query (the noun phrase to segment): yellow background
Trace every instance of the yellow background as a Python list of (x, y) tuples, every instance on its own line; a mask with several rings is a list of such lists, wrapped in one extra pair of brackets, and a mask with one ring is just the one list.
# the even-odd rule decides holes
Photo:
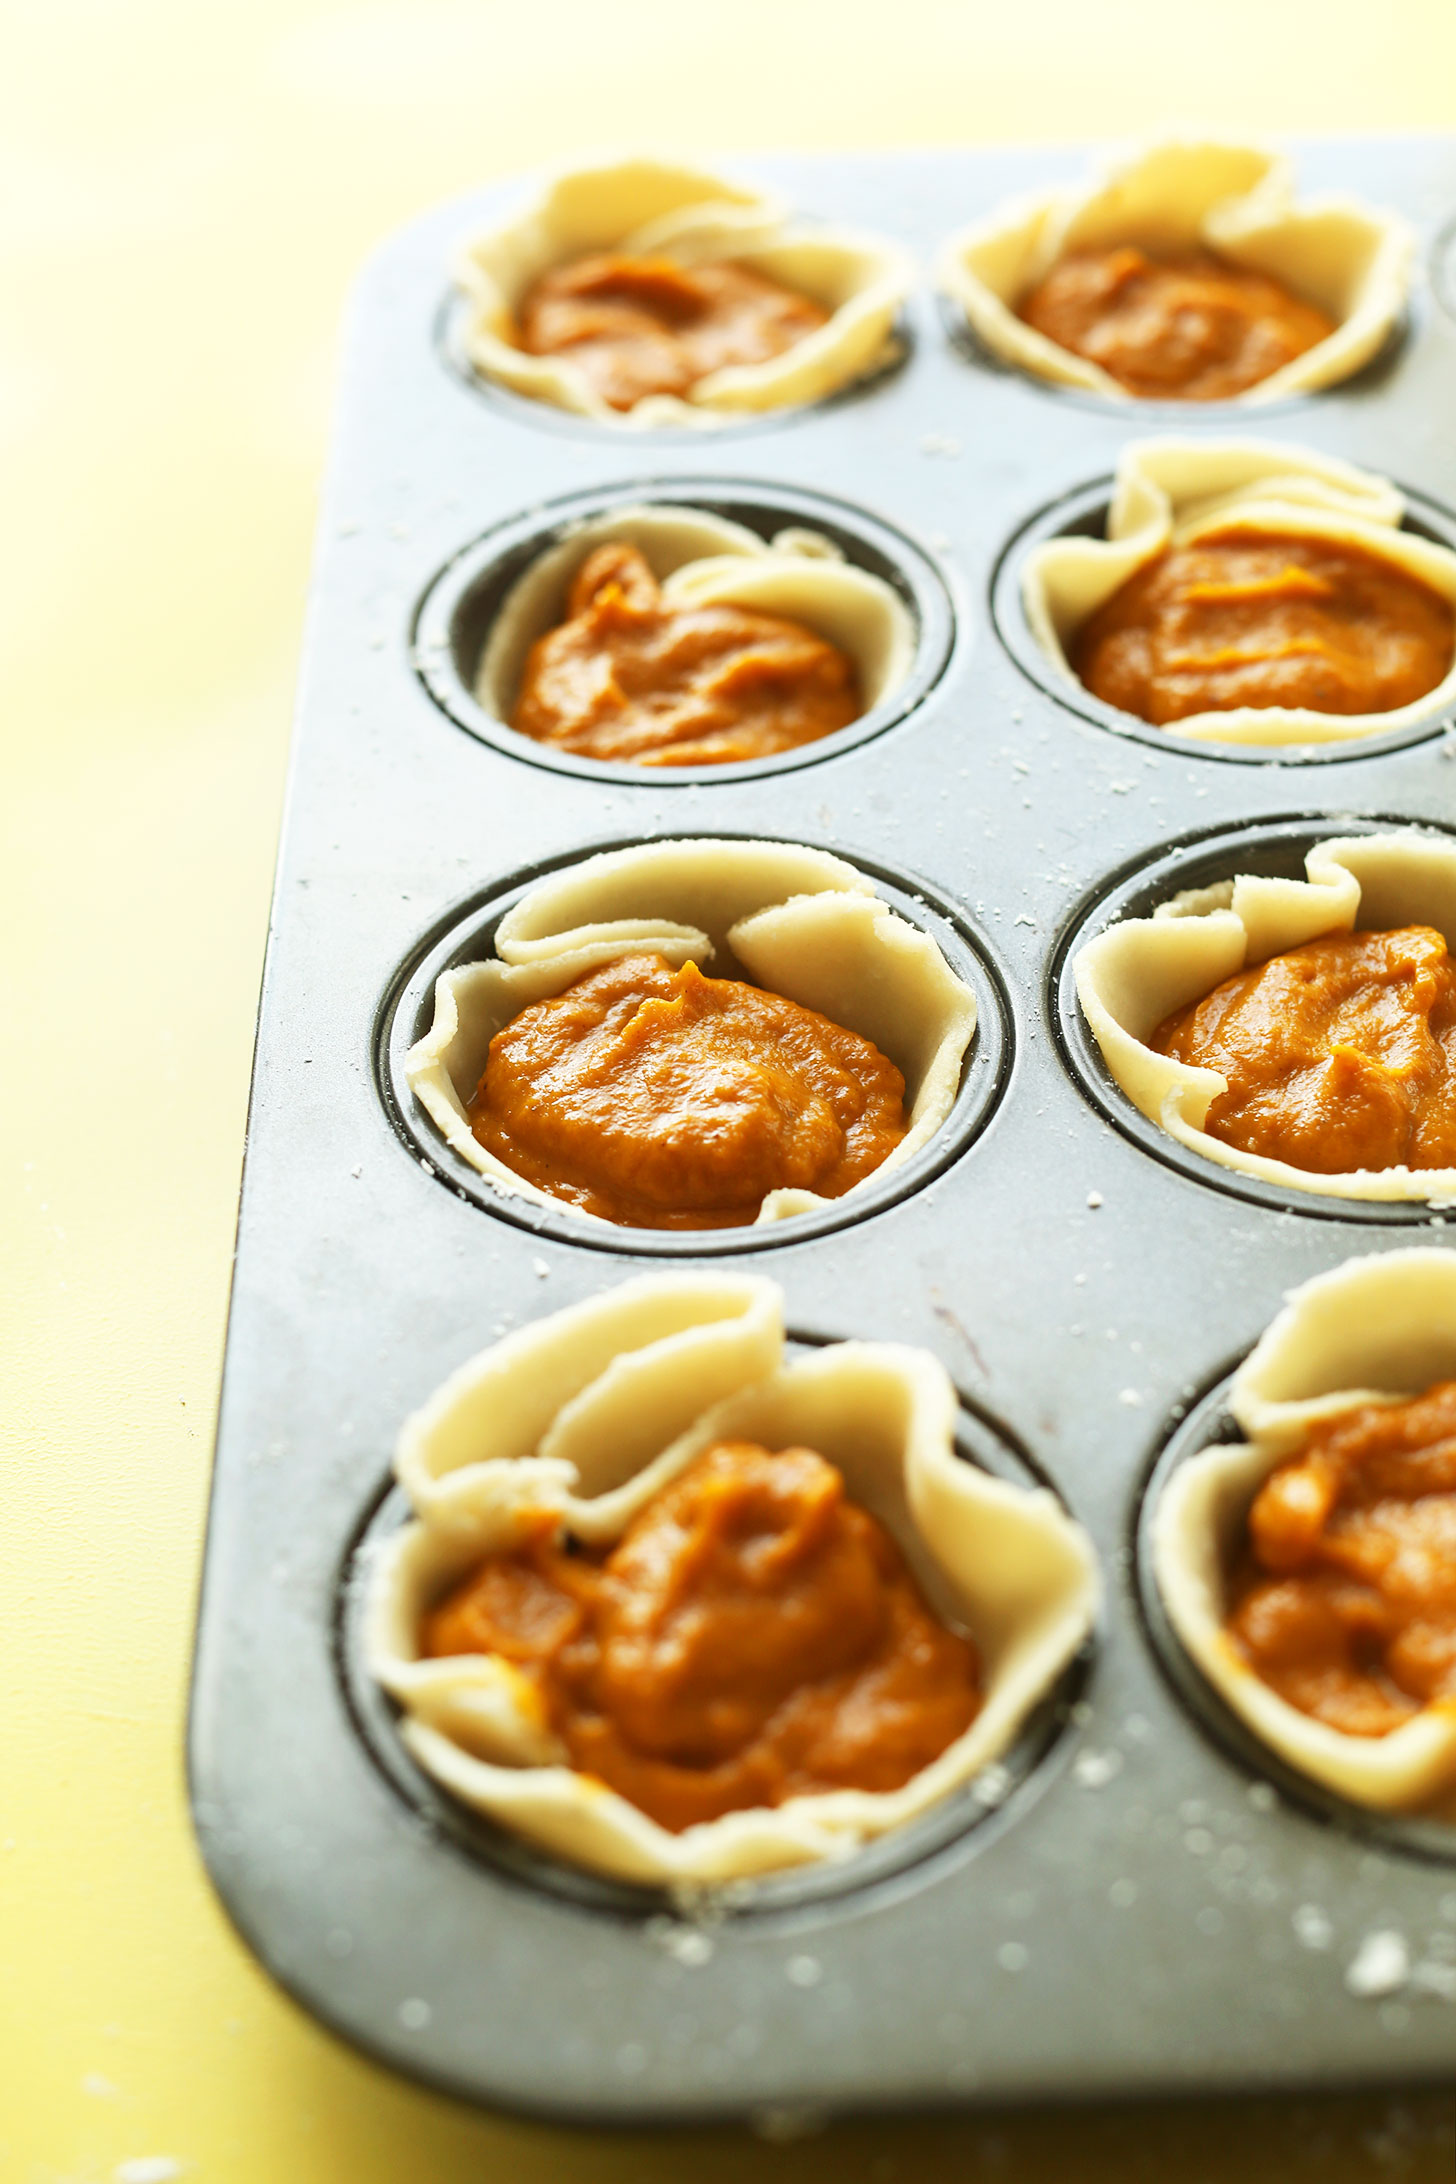
[(317, 481), (344, 288), (376, 237), (435, 199), (542, 158), (633, 137), (718, 146), (880, 146), (1129, 132), (1166, 117), (1305, 132), (1456, 126), (1456, 0), (894, 0), (859, 13), (851, 0), (427, 0), (332, 7), (295, 0), (7, 0), (0, 8), (0, 459), (3, 463), (3, 948), (0, 1627), (0, 2177), (22, 2184), (111, 2179), (118, 2163), (167, 2155), (210, 2184), (453, 2184), (464, 2179), (715, 2180), (1100, 2180), (1450, 2179), (1452, 2100), (1437, 2097), (849, 2126), (794, 2147), (729, 2135), (578, 2136), (469, 2113), (378, 2074), (314, 2028), (268, 1987), (230, 1935), (200, 1873), (184, 1815), (180, 1737), (261, 953)]

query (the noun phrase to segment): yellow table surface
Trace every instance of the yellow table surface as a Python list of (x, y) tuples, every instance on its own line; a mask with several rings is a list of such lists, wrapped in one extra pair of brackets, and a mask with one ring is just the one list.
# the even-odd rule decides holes
[(4, 461), (3, 1116), (0, 1349), (6, 1432), (0, 1549), (0, 2177), (26, 2184), (198, 2176), (216, 2184), (456, 2184), (456, 2180), (879, 2180), (1450, 2179), (1454, 2103), (1438, 2095), (841, 2125), (793, 2146), (732, 2133), (574, 2134), (467, 2111), (381, 2074), (317, 2029), (271, 1988), (229, 1932), (199, 1868), (184, 1808), (180, 1737), (226, 1301), (254, 1015), (313, 516), (345, 285), (377, 236), (438, 198), (542, 159), (617, 140), (833, 148), (1117, 134), (1172, 118), (1302, 133), (1456, 127), (1456, 0), (1034, 0), (901, 0), (863, 11), (843, 0), (372, 0), (3, 0), (0, 21), (0, 441)]

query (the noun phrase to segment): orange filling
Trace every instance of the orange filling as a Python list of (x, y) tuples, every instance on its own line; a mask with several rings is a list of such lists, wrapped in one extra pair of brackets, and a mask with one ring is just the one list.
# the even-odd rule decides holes
[(809, 298), (737, 262), (717, 261), (685, 266), (664, 258), (604, 253), (587, 256), (550, 270), (527, 289), (517, 312), (517, 345), (530, 354), (566, 356), (585, 374), (600, 399), (623, 412), (651, 394), (685, 395), (702, 378), (725, 367), (759, 364), (776, 357), (828, 321), (829, 313)]
[(1446, 677), (1456, 650), (1456, 615), (1436, 591), (1386, 558), (1329, 539), (1234, 528), (1167, 549), (1137, 572), (1090, 616), (1074, 640), (1071, 663), (1082, 682), (1104, 701), (1158, 726), (1199, 713), (1245, 707), (1298, 707), (1339, 715), (1387, 712), (1423, 698)]
[(1361, 1406), (1313, 1427), (1303, 1453), (1276, 1467), (1254, 1499), (1228, 1632), (1247, 1664), (1287, 1702), (1349, 1736), (1381, 1736), (1436, 1702), (1456, 1705), (1456, 1381), (1446, 1381), (1408, 1403)]
[(1153, 1033), (1150, 1046), (1180, 1062), (1221, 1071), (1229, 1085), (1209, 1106), (1203, 1129), (1224, 1143), (1319, 1174), (1405, 1166), (1420, 1169), (1456, 1166), (1456, 976), (1442, 934), (1426, 926), (1325, 937), (1274, 957), (1221, 983), (1200, 1001), (1173, 1014)]
[(886, 1528), (846, 1497), (840, 1472), (813, 1451), (728, 1442), (712, 1446), (648, 1505), (606, 1556), (573, 1550), (549, 1517), (512, 1554), (492, 1557), (464, 1579), (425, 1620), (422, 1651), (428, 1655), (501, 1654), (528, 1676), (574, 1768), (610, 1786), (673, 1832), (744, 1807), (775, 1806), (794, 1796), (847, 1788), (876, 1792), (896, 1790), (942, 1752), (973, 1720), (981, 1705), (976, 1650), (934, 1618)]
[(646, 1228), (712, 1228), (752, 1223), (769, 1191), (791, 1186), (836, 1199), (877, 1168), (906, 1133), (903, 1076), (872, 1043), (787, 999), (734, 980), (705, 978), (691, 961), (675, 972), (659, 954), (643, 953), (607, 963), (553, 998), (530, 1005), (495, 1035), (469, 1117), (475, 1137), (506, 1166), (550, 1195), (616, 1223)]
[(819, 739), (859, 717), (861, 707), (856, 670), (837, 648), (795, 621), (730, 604), (667, 606), (643, 554), (626, 543), (607, 543), (590, 553), (575, 575), (568, 598), (567, 619), (535, 642), (527, 658), (512, 723), (522, 734), (588, 757), (657, 766), (715, 764), (767, 755)]
[(1048, 339), (1099, 366), (1131, 394), (1148, 399), (1210, 400), (1229, 398), (1263, 380), (1334, 333), (1335, 322), (1266, 275), (1236, 267), (1205, 253), (1160, 260), (1129, 244), (1099, 251), (1077, 251), (1060, 260), (1018, 305), (1018, 316)]

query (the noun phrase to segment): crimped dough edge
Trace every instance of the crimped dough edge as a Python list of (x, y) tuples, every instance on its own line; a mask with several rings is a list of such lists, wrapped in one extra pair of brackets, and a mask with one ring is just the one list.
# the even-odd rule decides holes
[(1072, 963), (1077, 992), (1088, 1025), (1117, 1084), (1139, 1110), (1177, 1142), (1218, 1165), (1289, 1190), (1356, 1201), (1456, 1201), (1456, 1169), (1394, 1168), (1319, 1174), (1225, 1144), (1201, 1128), (1210, 1105), (1228, 1086), (1223, 1073), (1178, 1062), (1144, 1043), (1161, 1022), (1240, 971), (1325, 934), (1425, 924), (1440, 930), (1456, 954), (1456, 841), (1414, 828), (1318, 842), (1307, 852), (1305, 882), (1242, 874), (1215, 887), (1185, 892), (1158, 906), (1152, 918), (1118, 920), (1079, 949)]
[[(946, 1373), (930, 1354), (898, 1345), (839, 1343), (784, 1364), (781, 1291), (760, 1277), (643, 1277), (544, 1320), (470, 1361), (405, 1425), (395, 1466), (419, 1516), (377, 1553), (367, 1576), (365, 1653), (369, 1669), (405, 1712), (401, 1735), (415, 1762), (459, 1799), (552, 1854), (626, 1881), (667, 1884), (725, 1882), (823, 1859), (838, 1859), (925, 1811), (995, 1762), (1089, 1635), (1101, 1594), (1092, 1544), (1049, 1491), (1008, 1485), (955, 1454), (956, 1396)], [(581, 1539), (606, 1543), (708, 1445), (737, 1436), (775, 1447), (811, 1445), (842, 1470), (848, 1493), (891, 1529), (937, 1613), (966, 1626), (982, 1653), (983, 1708), (961, 1737), (896, 1793), (830, 1792), (737, 1812), (673, 1835), (616, 1793), (569, 1768), (518, 1673), (494, 1657), (418, 1658), (419, 1621), (433, 1599), (483, 1555), (510, 1545), (524, 1510), (554, 1509)]]
[(951, 236), (937, 256), (938, 281), (991, 352), (1035, 377), (1131, 405), (1140, 400), (1096, 364), (1063, 347), (1016, 317), (1017, 302), (1069, 251), (1131, 242), (1157, 252), (1205, 247), (1235, 264), (1270, 275), (1337, 321), (1333, 334), (1232, 400), (1248, 408), (1330, 387), (1350, 377), (1382, 348), (1404, 312), (1415, 240), (1403, 219), (1342, 194), (1297, 201), (1289, 160), (1257, 144), (1169, 137), (1151, 142), (1110, 163), (1086, 183), (1018, 198)]
[[(1077, 692), (1085, 689), (1067, 657), (1075, 634), (1098, 607), (1165, 548), (1231, 526), (1326, 538), (1382, 557), (1427, 584), (1456, 608), (1456, 551), (1400, 528), (1406, 503), (1389, 481), (1314, 450), (1276, 442), (1195, 440), (1169, 437), (1129, 443), (1119, 459), (1106, 539), (1066, 536), (1046, 540), (1028, 553), (1022, 571), (1022, 601), (1034, 639), (1054, 669)], [(1163, 736), (1252, 746), (1343, 742), (1420, 725), (1456, 703), (1456, 658), (1439, 685), (1414, 703), (1379, 713), (1337, 715), (1300, 707), (1245, 707), (1194, 714), (1158, 727)], [(1141, 728), (1155, 725), (1128, 714)]]
[(534, 641), (565, 620), (570, 583), (589, 554), (605, 543), (622, 541), (641, 551), (670, 604), (728, 603), (794, 618), (847, 653), (859, 675), (863, 716), (893, 697), (907, 679), (916, 650), (916, 632), (908, 609), (886, 580), (847, 562), (831, 539), (814, 530), (788, 525), (769, 542), (744, 525), (689, 506), (641, 504), (584, 520), (536, 558), (502, 600), (477, 668), (474, 694), (488, 714), (510, 724), (527, 655)]
[(1311, 1423), (1359, 1404), (1408, 1400), (1439, 1380), (1456, 1377), (1456, 1255), (1432, 1246), (1354, 1259), (1295, 1288), (1235, 1377), (1229, 1406), (1249, 1440), (1212, 1446), (1179, 1466), (1163, 1489), (1153, 1519), (1153, 1563), (1160, 1594), (1180, 1642), (1218, 1693), (1247, 1726), (1287, 1764), (1355, 1804), (1390, 1813), (1423, 1813), (1456, 1826), (1456, 1703), (1440, 1701), (1380, 1739), (1348, 1736), (1289, 1705), (1245, 1664), (1224, 1632), (1227, 1563), (1259, 1486), (1276, 1465), (1304, 1443)]
[[(780, 200), (709, 172), (650, 157), (634, 156), (557, 172), (516, 218), (471, 240), (459, 254), (455, 279), (470, 303), (462, 343), (476, 371), (526, 396), (613, 427), (713, 427), (740, 415), (796, 407), (821, 399), (893, 361), (895, 319), (913, 280), (913, 263), (905, 251), (887, 240), (836, 226), (798, 224)], [(555, 264), (606, 248), (665, 256), (683, 263), (729, 257), (811, 297), (832, 313), (827, 322), (779, 356), (756, 365), (724, 367), (698, 381), (685, 396), (649, 395), (623, 413), (608, 406), (569, 357), (533, 357), (513, 345), (513, 312), (528, 284)]]
[(820, 1013), (873, 1042), (901, 1070), (906, 1082), (907, 1134), (873, 1173), (837, 1200), (798, 1188), (768, 1193), (756, 1218), (761, 1225), (848, 1202), (882, 1175), (914, 1157), (944, 1123), (957, 1097), (963, 1060), (976, 1029), (976, 1002), (929, 935), (894, 913), (859, 870), (829, 853), (783, 842), (697, 839), (660, 841), (594, 855), (538, 883), (499, 921), (495, 958), (447, 970), (436, 982), (434, 1021), (404, 1059), (407, 1082), (452, 1149), (504, 1194), (529, 1200), (619, 1237), (632, 1232), (540, 1191), (490, 1154), (471, 1133), (465, 1106), (478, 1084), (493, 1034), (531, 1002), (553, 995), (602, 964), (641, 950), (658, 952), (676, 968), (691, 958), (708, 975), (740, 977)]

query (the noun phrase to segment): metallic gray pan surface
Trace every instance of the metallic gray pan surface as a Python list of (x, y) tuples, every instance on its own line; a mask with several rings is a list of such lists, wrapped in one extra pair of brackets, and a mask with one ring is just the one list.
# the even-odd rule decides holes
[[(383, 248), (358, 293), (323, 521), (257, 1053), (193, 1694), (191, 1780), (202, 1850), (231, 1915), (269, 1970), (314, 2013), (383, 2060), (467, 2096), (563, 2118), (667, 2119), (970, 2101), (1448, 2079), (1456, 2040), (1456, 1860), (1426, 1833), (1346, 1817), (1259, 1758), (1192, 1689), (1146, 1607), (1136, 1559), (1141, 1491), (1186, 1410), (1218, 1386), (1296, 1282), (1356, 1252), (1446, 1236), (1442, 1217), (1258, 1198), (1158, 1155), (1064, 1017), (1064, 944), (1101, 902), (1132, 900), (1141, 867), (1198, 868), (1246, 827), (1265, 869), (1288, 869), (1311, 834), (1375, 815), (1448, 824), (1456, 817), (1456, 734), (1293, 763), (1115, 733), (1027, 675), (1002, 558), (1053, 503), (1087, 507), (1148, 414), (1046, 389), (979, 359), (921, 289), (906, 364), (865, 391), (791, 418), (677, 439), (602, 432), (470, 385), (453, 362), (444, 270), (452, 245), (518, 196), (505, 187), (437, 211)], [(968, 1451), (1048, 1476), (1095, 1538), (1109, 1589), (1102, 1629), (1000, 1805), (825, 1880), (775, 1883), (705, 1928), (646, 1898), (561, 1878), (451, 1812), (389, 1748), (390, 1720), (360, 1689), (347, 1580), (355, 1542), (389, 1517), (388, 1460), (401, 1417), (491, 1337), (658, 1263), (566, 1220), (498, 1217), (395, 1095), (392, 1067), (423, 963), (532, 871), (600, 843), (679, 833), (778, 835), (833, 847), (873, 868), (970, 954), (1001, 1018), (995, 1079), (963, 1092), (969, 1142), (921, 1184), (858, 1218), (724, 1239), (784, 1286), (790, 1325), (810, 1337), (890, 1336), (935, 1350), (968, 1398)], [(486, 533), (524, 537), (558, 499), (710, 481), (724, 505), (825, 496), (880, 551), (907, 537), (929, 615), (942, 584), (955, 631), (929, 631), (924, 695), (907, 716), (797, 764), (680, 780), (550, 767), (451, 718), (439, 585)], [(1346, 389), (1245, 417), (1200, 407), (1179, 429), (1257, 432), (1333, 451), (1419, 490), (1432, 528), (1456, 524), (1456, 320), (1420, 289), (1405, 340)], [(810, 211), (896, 233), (927, 261), (942, 235), (1011, 193), (1083, 171), (1081, 150), (741, 162)], [(1456, 142), (1434, 138), (1300, 147), (1302, 188), (1347, 187), (1406, 211), (1428, 246), (1456, 210)], [(1416, 1980), (1365, 1978), (1377, 1934), (1400, 1934)]]

